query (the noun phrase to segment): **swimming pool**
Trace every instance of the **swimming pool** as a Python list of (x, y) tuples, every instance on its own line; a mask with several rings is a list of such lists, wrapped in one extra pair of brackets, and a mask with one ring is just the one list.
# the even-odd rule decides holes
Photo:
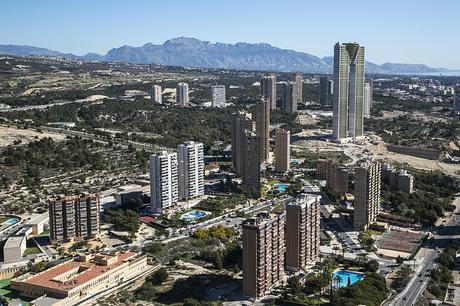
[(210, 214), (211, 213), (199, 210), (194, 210), (185, 213), (181, 215), (180, 219), (183, 220), (188, 221), (192, 221), (203, 218)]
[(2, 224), (9, 225), (13, 225), (19, 222), (19, 220), (15, 218), (12, 218), (7, 220)]
[(289, 184), (285, 183), (276, 183), (278, 184), (274, 184), (273, 187), (274, 190), (278, 190), (278, 191), (283, 193), (283, 192), (287, 191), (286, 190), (289, 186)]
[(340, 270), (342, 271), (337, 271), (333, 273), (333, 287), (336, 288), (342, 288), (351, 285), (360, 281), (364, 278), (364, 275), (357, 273), (344, 270)]

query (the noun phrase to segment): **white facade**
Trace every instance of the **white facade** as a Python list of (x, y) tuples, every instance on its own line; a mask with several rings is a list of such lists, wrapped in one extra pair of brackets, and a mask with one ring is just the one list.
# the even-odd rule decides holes
[(182, 144), (178, 146), (179, 191), (179, 199), (187, 199), (199, 196), (204, 195), (204, 153), (203, 144), (191, 141)]
[(172, 153), (162, 152), (162, 153), (150, 156), (150, 174), (151, 206), (153, 213), (161, 213), (164, 208), (168, 208), (178, 201), (178, 164), (177, 153)]
[(157, 85), (153, 85), (151, 95), (151, 100), (153, 103), (157, 103), (161, 104), (162, 102), (162, 90), (161, 86)]
[(12, 236), (8, 238), (8, 239), (5, 243), (3, 250), (4, 258), (4, 262), (8, 262), (19, 261), (22, 259), (22, 256), (26, 248), (26, 236)]
[(215, 107), (225, 107), (226, 95), (226, 89), (224, 85), (213, 85), (212, 88), (212, 106)]
[(187, 83), (181, 82), (182, 83), (178, 83), (176, 89), (176, 103), (181, 106), (187, 106), (189, 103), (189, 87)]
[(370, 116), (370, 111), (372, 107), (373, 94), (372, 90), (373, 91), (372, 85), (370, 82), (366, 82), (364, 85), (364, 117), (369, 118)]

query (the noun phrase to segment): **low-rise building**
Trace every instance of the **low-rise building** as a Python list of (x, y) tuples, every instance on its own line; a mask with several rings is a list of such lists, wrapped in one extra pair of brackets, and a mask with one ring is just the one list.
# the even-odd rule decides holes
[(31, 220), (26, 223), (32, 227), (32, 234), (35, 235), (41, 234), (41, 233), (49, 228), (49, 213), (44, 213), (37, 216), (31, 218)]
[(22, 259), (22, 256), (26, 248), (26, 236), (10, 236), (5, 243), (4, 247), (3, 248), (4, 262), (8, 262), (19, 261)]

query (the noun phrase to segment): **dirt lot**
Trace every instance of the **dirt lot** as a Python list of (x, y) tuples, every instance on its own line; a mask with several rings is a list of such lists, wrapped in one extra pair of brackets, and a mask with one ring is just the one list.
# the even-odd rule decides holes
[(23, 144), (32, 141), (36, 136), (40, 139), (46, 137), (50, 137), (56, 140), (62, 140), (66, 137), (63, 135), (51, 133), (46, 132), (40, 133), (34, 130), (20, 129), (13, 127), (0, 126), (0, 148), (13, 144), (15, 140), (21, 140)]

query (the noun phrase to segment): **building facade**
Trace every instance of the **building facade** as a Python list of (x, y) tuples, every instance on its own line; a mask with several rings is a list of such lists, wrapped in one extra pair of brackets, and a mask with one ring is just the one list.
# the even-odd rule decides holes
[(294, 73), (293, 77), (296, 89), (296, 104), (302, 102), (303, 98), (303, 78), (302, 74), (298, 73)]
[(320, 247), (320, 196), (311, 196), (307, 194), (302, 194), (293, 202), (286, 205), (286, 269), (293, 271), (306, 270), (308, 265), (312, 265), (316, 262), (319, 255)]
[(368, 82), (365, 82), (364, 87), (364, 117), (369, 118), (370, 116), (370, 112), (372, 108), (373, 98), (373, 88), (372, 83)]
[(150, 180), (151, 202), (151, 208), (153, 213), (160, 214), (162, 213), (163, 209), (170, 207), (177, 202), (179, 198), (178, 183), (178, 158), (177, 153), (169, 153), (165, 151), (164, 152), (150, 156)]
[(188, 199), (204, 195), (204, 151), (203, 144), (196, 142), (190, 141), (178, 146), (178, 156), (179, 190), (179, 199)]
[(329, 193), (336, 198), (340, 198), (347, 193), (348, 189), (348, 169), (334, 161), (330, 160), (319, 160), (317, 163), (317, 167), (318, 175), (326, 180), (326, 187)]
[(297, 88), (297, 84), (292, 82), (288, 82), (284, 84), (284, 92), (283, 103), (282, 107), (285, 112), (293, 114), (293, 113), (297, 112), (297, 105), (298, 99)]
[(22, 260), (22, 257), (26, 249), (26, 240), (27, 240), (25, 235), (21, 235), (23, 236), (10, 236), (6, 241), (3, 247), (3, 261), (6, 262), (11, 262), (18, 261)]
[(189, 87), (187, 83), (181, 82), (177, 84), (176, 91), (176, 101), (177, 105), (182, 106), (188, 106), (189, 102)]
[(262, 98), (263, 98), (268, 101), (269, 105), (269, 109), (276, 109), (276, 75), (274, 74), (269, 74), (262, 77), (260, 82), (261, 94)]
[(211, 87), (212, 91), (212, 106), (215, 107), (225, 107), (226, 97), (226, 89), (224, 85), (214, 85)]
[(82, 194), (82, 195), (58, 197), (54, 198), (48, 200), (49, 212), (50, 236), (50, 240), (53, 242), (65, 242), (72, 241), (75, 239), (94, 238), (100, 233), (100, 205), (99, 196), (95, 194)]
[(289, 171), (290, 167), (290, 132), (283, 129), (279, 128), (275, 130), (275, 171), (280, 172), (284, 172)]
[(241, 176), (242, 172), (242, 156), (241, 152), (242, 144), (243, 134), (245, 130), (255, 131), (255, 124), (252, 120), (251, 114), (247, 113), (237, 113), (233, 115), (232, 121), (231, 142), (232, 166), (237, 176)]
[(381, 178), (383, 183), (389, 186), (390, 190), (394, 191), (398, 191), (406, 193), (412, 193), (414, 190), (414, 180), (413, 175), (409, 173), (405, 170), (400, 170), (394, 169), (391, 165), (387, 164), (383, 164), (381, 170)]
[(320, 77), (319, 86), (319, 101), (320, 105), (324, 106), (331, 105), (332, 96), (332, 92), (333, 82), (327, 77)]
[(455, 112), (460, 112), (460, 85), (456, 85), (454, 89), (454, 99), (453, 108)]
[(161, 86), (157, 85), (153, 85), (151, 93), (151, 100), (153, 103), (157, 103), (161, 104), (162, 102), (162, 90)]
[(381, 166), (379, 162), (366, 162), (355, 169), (354, 202), (354, 226), (355, 230), (363, 230), (367, 229), (369, 225), (376, 221), (379, 210), (381, 186)]
[(354, 43), (347, 43), (343, 44), (337, 43), (334, 49), (334, 61), (333, 118), (333, 138), (338, 140), (349, 137), (353, 138), (363, 136), (364, 88), (364, 47)]
[(262, 297), (269, 293), (271, 289), (280, 284), (284, 277), (285, 231), (285, 220), (286, 216), (284, 213), (276, 215), (265, 213), (259, 213), (256, 218), (250, 219), (243, 222), (243, 294), (248, 296), (257, 297)]
[(270, 103), (266, 100), (261, 100), (256, 103), (255, 113), (256, 119), (256, 130), (257, 134), (260, 138), (260, 163), (263, 163), (267, 161), (269, 157), (270, 145), (270, 129), (269, 131), (270, 125)]
[(260, 137), (253, 131), (246, 130), (243, 135), (241, 146), (242, 170), (242, 184), (248, 187), (254, 192), (256, 196), (260, 196), (260, 186), (261, 188), (260, 179)]

